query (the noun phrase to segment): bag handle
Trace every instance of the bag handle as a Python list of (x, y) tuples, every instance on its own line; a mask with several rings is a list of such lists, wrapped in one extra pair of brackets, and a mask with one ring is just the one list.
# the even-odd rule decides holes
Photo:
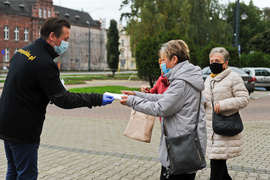
[(213, 80), (211, 80), (210, 85), (211, 98), (212, 106), (213, 111), (214, 109), (214, 102), (213, 104), (214, 98), (213, 91), (212, 82), (216, 82)]
[[(198, 105), (198, 109), (196, 123), (195, 132), (197, 129), (198, 125), (198, 121), (200, 112), (201, 100), (201, 90), (200, 92), (200, 96)], [(168, 135), (167, 134), (166, 125), (165, 127), (165, 123), (163, 120), (163, 131), (166, 139)]]

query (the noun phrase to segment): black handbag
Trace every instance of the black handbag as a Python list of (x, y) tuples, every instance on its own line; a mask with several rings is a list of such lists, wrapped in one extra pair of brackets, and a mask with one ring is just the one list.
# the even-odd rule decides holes
[(200, 92), (200, 97), (198, 110), (197, 117), (196, 126), (194, 131), (188, 134), (181, 136), (169, 138), (167, 135), (167, 131), (165, 126), (165, 122), (163, 122), (163, 127), (168, 155), (170, 163), (170, 165), (169, 170), (167, 167), (167, 173), (165, 174), (168, 179), (169, 175), (172, 175), (190, 173), (195, 172), (206, 167), (206, 163), (205, 159), (200, 143), (199, 137), (197, 131), (199, 115), (200, 111), (201, 98), (201, 94)]
[[(216, 114), (214, 111), (214, 105), (213, 100), (212, 98), (212, 106), (213, 110), (212, 119), (212, 125), (213, 131), (217, 134), (227, 136), (234, 136), (238, 134), (243, 131), (244, 126), (243, 125), (242, 120), (240, 116), (239, 112), (237, 112), (229, 116), (225, 116), (221, 114)], [(212, 94), (213, 99), (215, 97), (213, 97), (213, 92)], [(211, 93), (212, 91), (212, 86), (211, 88)]]

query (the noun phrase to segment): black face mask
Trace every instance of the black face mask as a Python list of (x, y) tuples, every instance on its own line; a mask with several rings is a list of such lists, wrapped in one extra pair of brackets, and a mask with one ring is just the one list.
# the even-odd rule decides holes
[(210, 66), (211, 72), (214, 74), (218, 74), (222, 72), (223, 70), (223, 64), (225, 63), (211, 63)]

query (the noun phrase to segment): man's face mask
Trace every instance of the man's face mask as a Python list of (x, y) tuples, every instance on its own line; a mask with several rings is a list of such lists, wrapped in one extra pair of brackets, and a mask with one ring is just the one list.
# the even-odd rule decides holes
[(60, 46), (56, 46), (55, 44), (54, 48), (55, 52), (59, 55), (63, 54), (68, 48), (69, 44), (70, 43), (60, 39), (58, 39), (62, 41), (61, 42)]

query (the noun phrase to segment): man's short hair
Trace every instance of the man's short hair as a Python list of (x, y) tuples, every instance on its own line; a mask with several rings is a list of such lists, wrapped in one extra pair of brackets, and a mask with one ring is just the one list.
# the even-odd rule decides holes
[(51, 17), (51, 18), (46, 19), (43, 24), (40, 31), (41, 36), (43, 39), (47, 39), (51, 33), (52, 32), (54, 32), (57, 37), (61, 37), (60, 36), (63, 32), (63, 26), (64, 26), (70, 29), (70, 23), (66, 20), (62, 18), (55, 17)]

